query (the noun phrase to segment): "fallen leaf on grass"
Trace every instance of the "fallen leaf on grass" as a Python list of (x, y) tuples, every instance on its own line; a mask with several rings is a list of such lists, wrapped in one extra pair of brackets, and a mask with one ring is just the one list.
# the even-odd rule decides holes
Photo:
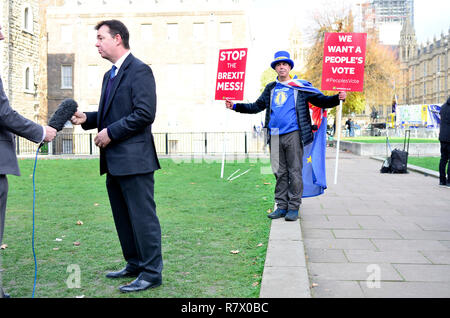
[(78, 225), (83, 225), (83, 222), (80, 220), (75, 223)]
[(265, 182), (264, 185), (271, 185), (271, 183), (269, 182)]
[(58, 251), (60, 249), (58, 248), (53, 248), (53, 251)]
[(55, 241), (60, 242), (63, 240), (60, 238), (56, 238)]
[(267, 211), (267, 213), (272, 213), (273, 211), (270, 207)]
[(99, 206), (99, 204), (98, 203), (94, 203), (94, 206)]
[(254, 287), (258, 286), (259, 284), (259, 282), (255, 282), (251, 285)]
[(0, 247), (0, 249), (4, 250), (9, 247), (8, 246), (7, 244), (2, 244)]
[(79, 242), (74, 242), (73, 245), (76, 246), (80, 246), (81, 243)]
[(231, 250), (230, 253), (235, 254), (237, 254), (241, 251), (237, 250)]
[(260, 243), (256, 246), (259, 247), (263, 246), (263, 243)]

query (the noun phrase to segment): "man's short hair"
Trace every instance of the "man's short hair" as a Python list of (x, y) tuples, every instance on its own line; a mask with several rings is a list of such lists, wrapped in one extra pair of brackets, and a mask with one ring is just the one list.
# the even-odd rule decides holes
[(104, 25), (108, 26), (110, 30), (109, 32), (113, 38), (115, 36), (118, 34), (121, 36), (123, 45), (125, 49), (130, 49), (129, 44), (129, 32), (127, 28), (121, 21), (117, 20), (106, 20), (100, 22), (95, 26), (95, 30), (98, 30)]

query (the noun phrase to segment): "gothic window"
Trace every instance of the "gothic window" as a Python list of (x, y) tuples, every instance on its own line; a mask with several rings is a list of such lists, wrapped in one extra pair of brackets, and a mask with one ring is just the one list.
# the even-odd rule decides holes
[(24, 69), (23, 78), (23, 87), (25, 92), (29, 93), (33, 93), (35, 92), (34, 81), (34, 75), (32, 67), (30, 65), (26, 65)]
[(23, 12), (22, 27), (24, 31), (31, 33), (33, 33), (33, 12), (31, 7), (29, 4), (25, 4), (23, 7)]

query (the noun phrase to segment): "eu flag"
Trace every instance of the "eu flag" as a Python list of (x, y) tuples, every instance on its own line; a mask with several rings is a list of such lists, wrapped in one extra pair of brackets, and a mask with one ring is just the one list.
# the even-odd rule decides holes
[(304, 147), (302, 176), (303, 180), (303, 193), (302, 197), (311, 197), (321, 195), (327, 187), (326, 184), (325, 158), (326, 148), (327, 112), (320, 108), (310, 105), (310, 109), (313, 125), (317, 125), (318, 130), (314, 132), (314, 141)]

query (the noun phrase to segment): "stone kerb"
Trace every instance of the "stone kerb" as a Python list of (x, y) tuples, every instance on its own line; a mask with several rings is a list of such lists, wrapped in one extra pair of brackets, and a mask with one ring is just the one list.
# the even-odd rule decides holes
[[(364, 156), (383, 156), (390, 155), (391, 151), (396, 148), (403, 150), (405, 144), (401, 143), (390, 143), (391, 149), (387, 148), (386, 143), (364, 143), (358, 142), (340, 141), (340, 150), (349, 151), (357, 155)], [(408, 152), (410, 156), (440, 156), (440, 143), (410, 143)], [(337, 147), (336, 146), (337, 141), (333, 141), (333, 147)]]

